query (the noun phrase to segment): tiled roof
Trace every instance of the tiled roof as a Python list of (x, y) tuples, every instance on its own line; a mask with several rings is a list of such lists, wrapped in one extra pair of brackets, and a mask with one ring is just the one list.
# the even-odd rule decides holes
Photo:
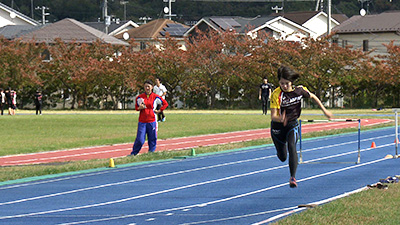
[(300, 11), (296, 12), (283, 12), (270, 14), (273, 16), (281, 16), (290, 20), (300, 25), (304, 24), (306, 22), (313, 17), (319, 13), (318, 11)]
[(1, 27), (0, 30), (0, 36), (2, 36), (7, 39), (14, 39), (19, 37), (25, 34), (41, 28), (41, 26), (22, 25), (6, 25), (8, 26)]
[[(110, 34), (117, 30), (118, 29), (122, 27), (127, 25), (127, 23), (132, 23), (132, 26), (137, 27), (138, 27), (135, 23), (129, 20), (128, 21), (112, 22), (108, 28), (108, 33)], [(104, 32), (106, 31), (106, 26), (104, 22), (85, 22), (83, 23), (98, 30)]]
[(67, 18), (62, 20), (55, 23), (49, 24), (45, 26), (38, 30), (29, 33), (22, 36), (22, 40), (28, 41), (33, 39), (39, 42), (53, 43), (55, 39), (59, 38), (65, 42), (91, 43), (97, 40), (101, 40), (102, 42), (115, 45), (127, 45), (129, 44), (116, 38), (112, 36), (106, 34), (89, 26), (70, 18)]
[(216, 17), (206, 17), (202, 19), (205, 21), (216, 29), (219, 30), (228, 31), (226, 30), (232, 29), (239, 33), (246, 33), (250, 30), (260, 26), (264, 24), (268, 21), (276, 17), (277, 16), (257, 17), (249, 18), (237, 16), (220, 16)]
[[(300, 25), (302, 25), (312, 18), (313, 17), (320, 13), (319, 11), (298, 11), (294, 12), (280, 13), (275, 14), (277, 13), (270, 14), (273, 16), (273, 15), (278, 16), (278, 15), (288, 19)], [(332, 14), (332, 18), (340, 23), (341, 23), (349, 18), (344, 14)]]
[[(142, 25), (137, 28), (131, 29), (126, 33), (128, 33), (130, 38), (137, 39), (144, 39), (148, 40), (158, 38), (162, 38), (163, 36), (163, 32), (165, 32), (165, 28), (169, 27), (171, 23), (172, 24), (180, 24), (181, 26), (189, 28), (188, 26), (184, 25), (168, 19), (156, 19), (158, 20), (154, 20)], [(122, 39), (123, 34), (120, 34), (116, 36), (117, 38)]]
[(385, 12), (380, 14), (374, 15), (358, 16), (354, 16), (347, 20), (343, 23), (333, 29), (338, 33), (351, 33), (374, 32), (400, 32), (400, 11), (396, 11), (394, 12)]

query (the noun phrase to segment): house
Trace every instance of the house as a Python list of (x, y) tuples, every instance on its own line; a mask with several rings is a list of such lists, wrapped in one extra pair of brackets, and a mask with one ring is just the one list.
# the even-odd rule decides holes
[[(327, 32), (327, 26), (328, 16), (325, 12), (319, 11), (299, 11), (295, 12), (290, 12), (274, 14), (272, 15), (277, 15), (281, 16), (302, 26), (313, 32), (313, 38), (317, 38), (323, 35)], [(331, 19), (331, 27), (333, 28), (337, 26), (349, 18), (344, 14), (332, 14)]]
[(284, 17), (280, 16), (276, 16), (271, 19), (267, 21), (262, 25), (252, 30), (250, 30), (247, 34), (254, 37), (258, 32), (263, 31), (267, 32), (272, 30), (272, 35), (275, 39), (279, 39), (289, 41), (299, 41), (303, 38), (308, 37), (313, 37), (317, 34), (311, 30)]
[(393, 11), (374, 15), (356, 16), (352, 17), (333, 29), (335, 33), (333, 41), (343, 47), (347, 46), (351, 46), (355, 49), (360, 49), (364, 51), (369, 51), (373, 50), (372, 55), (385, 54), (387, 53), (387, 48), (382, 44), (388, 44), (393, 40), (398, 46), (400, 43), (400, 11)]
[(3, 27), (9, 25), (24, 25), (35, 26), (39, 25), (39, 23), (31, 18), (13, 9), (2, 3), (0, 3), (0, 27)]
[[(246, 34), (252, 36), (257, 35), (257, 32), (264, 31), (274, 38), (290, 41), (298, 41), (303, 37), (308, 37), (317, 38), (327, 32), (327, 16), (325, 12), (311, 11), (309, 12), (302, 12), (278, 13), (271, 14), (270, 16), (249, 18), (235, 16), (213, 17), (206, 17), (201, 19), (196, 25), (189, 29), (185, 36), (191, 36), (195, 35), (196, 28), (203, 31), (209, 29), (220, 31), (234, 30), (242, 35)], [(344, 15), (333, 15), (330, 23), (335, 27), (346, 18)]]
[(112, 36), (106, 34), (100, 31), (82, 23), (70, 18), (66, 18), (57, 22), (41, 27), (41, 28), (25, 34), (20, 37), (24, 41), (29, 41), (34, 40), (37, 42), (43, 42), (48, 44), (52, 44), (58, 38), (65, 42), (70, 43), (74, 42), (79, 43), (92, 43), (95, 41), (99, 40), (104, 43), (115, 45), (129, 45), (129, 44)]
[(83, 23), (98, 30), (108, 34), (112, 36), (115, 36), (119, 34), (124, 33), (131, 29), (139, 27), (139, 25), (132, 21), (131, 20), (127, 21), (121, 21), (118, 19), (116, 19), (110, 22), (112, 23), (107, 28), (105, 23), (103, 22), (87, 22)]
[(137, 28), (131, 29), (124, 33), (121, 33), (115, 36), (120, 39), (133, 39), (138, 45), (137, 50), (142, 50), (150, 45), (152, 46), (161, 47), (158, 40), (165, 39), (167, 33), (176, 40), (177, 40), (180, 45), (184, 48), (185, 41), (184, 36), (185, 32), (190, 28), (183, 24), (167, 19), (157, 19), (142, 25)]

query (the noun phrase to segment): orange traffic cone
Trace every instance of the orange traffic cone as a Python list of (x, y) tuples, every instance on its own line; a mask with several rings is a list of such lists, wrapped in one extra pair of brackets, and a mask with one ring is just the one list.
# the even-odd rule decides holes
[(371, 147), (372, 148), (376, 148), (376, 146), (375, 142), (372, 142)]

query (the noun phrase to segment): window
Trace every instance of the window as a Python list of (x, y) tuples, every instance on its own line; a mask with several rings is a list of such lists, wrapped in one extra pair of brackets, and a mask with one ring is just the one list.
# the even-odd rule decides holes
[(140, 42), (140, 50), (142, 50), (146, 49), (146, 43), (144, 42)]
[(49, 62), (53, 59), (52, 58), (50, 54), (50, 51), (47, 49), (46, 49), (41, 53), (42, 61), (45, 62)]
[(369, 51), (369, 40), (363, 40), (363, 51)]
[(342, 40), (342, 47), (344, 48), (348, 45), (348, 41), (346, 40)]

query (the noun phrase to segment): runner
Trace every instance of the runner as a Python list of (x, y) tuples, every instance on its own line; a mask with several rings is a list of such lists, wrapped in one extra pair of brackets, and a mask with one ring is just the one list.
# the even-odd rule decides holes
[(307, 90), (307, 88), (300, 86), (293, 86), (293, 82), (297, 80), (300, 75), (289, 67), (283, 66), (278, 69), (277, 75), (280, 87), (274, 90), (271, 97), (271, 136), (277, 151), (277, 156), (282, 162), (286, 161), (288, 152), (289, 152), (289, 162), (290, 176), (289, 184), (291, 188), (297, 187), (296, 179), (295, 178), (298, 162), (298, 157), (296, 148), (296, 144), (298, 139), (298, 119), (301, 114), (301, 102), (302, 98), (309, 98), (313, 99), (329, 119), (333, 116), (323, 105), (317, 96)]

